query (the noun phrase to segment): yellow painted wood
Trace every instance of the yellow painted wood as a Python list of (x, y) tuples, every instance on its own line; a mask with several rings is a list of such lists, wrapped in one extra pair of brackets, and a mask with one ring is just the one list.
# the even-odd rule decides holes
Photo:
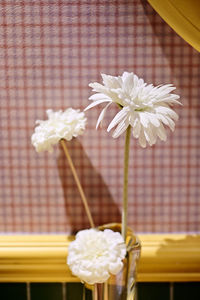
[[(61, 235), (0, 235), (0, 282), (7, 282), (76, 282), (79, 280), (72, 275), (66, 264), (67, 250), (69, 244), (73, 237)], [(200, 235), (167, 234), (152, 234), (146, 235), (139, 235), (142, 245), (142, 251), (138, 271), (138, 281), (143, 282), (175, 281), (200, 281)]]
[(200, 51), (200, 0), (147, 0), (151, 5), (166, 22), (186, 41), (191, 45), (198, 51)]

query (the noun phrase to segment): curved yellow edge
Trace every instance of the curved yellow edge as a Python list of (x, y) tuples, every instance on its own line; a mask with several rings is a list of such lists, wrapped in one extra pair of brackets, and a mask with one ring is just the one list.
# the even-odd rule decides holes
[[(0, 235), (0, 282), (79, 282), (78, 278), (73, 276), (66, 264), (68, 244), (74, 239), (70, 236), (60, 235)], [(200, 281), (200, 235), (166, 234), (144, 234), (138, 236), (142, 244), (141, 257), (138, 270), (138, 281), (143, 282), (152, 282), (171, 281), (175, 282), (186, 281)]]
[(157, 12), (176, 32), (187, 42), (198, 51), (200, 52), (200, 0), (147, 0), (151, 5)]

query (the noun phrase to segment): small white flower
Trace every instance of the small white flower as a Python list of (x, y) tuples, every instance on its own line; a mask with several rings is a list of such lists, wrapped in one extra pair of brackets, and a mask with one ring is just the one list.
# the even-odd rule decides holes
[(79, 277), (83, 281), (89, 284), (102, 283), (106, 281), (110, 277), (110, 273), (115, 275), (122, 269), (123, 265), (122, 261), (125, 257), (126, 253), (126, 246), (120, 233), (107, 229), (103, 231), (99, 231), (95, 229), (89, 229), (87, 230), (83, 230), (78, 232), (75, 241), (69, 244), (67, 262), (73, 274)]
[(71, 108), (67, 108), (64, 112), (60, 111), (54, 112), (50, 109), (46, 111), (49, 120), (42, 121), (44, 120), (37, 120), (35, 124), (39, 124), (35, 129), (35, 131), (32, 136), (31, 140), (33, 145), (36, 149), (37, 152), (48, 150), (51, 153), (53, 149), (52, 146), (60, 141), (60, 139), (64, 139), (70, 141), (72, 138), (82, 134), (85, 128), (86, 122), (86, 118), (84, 112), (80, 112), (80, 110), (76, 110)]
[(178, 115), (170, 108), (171, 105), (176, 104), (181, 104), (178, 100), (179, 96), (171, 93), (175, 88), (171, 84), (161, 85), (155, 87), (151, 84), (144, 83), (144, 80), (139, 78), (133, 73), (124, 72), (121, 76), (116, 77), (108, 75), (102, 74), (103, 82), (104, 86), (98, 83), (90, 83), (89, 85), (97, 93), (88, 98), (93, 101), (85, 110), (89, 109), (99, 104), (106, 102), (107, 104), (99, 116), (96, 127), (98, 127), (102, 120), (107, 109), (111, 103), (116, 103), (121, 108), (108, 127), (107, 131), (110, 131), (113, 127), (117, 126), (113, 134), (114, 139), (115, 138), (119, 137), (131, 124), (133, 136), (140, 141), (139, 142), (142, 147), (146, 147), (146, 142), (151, 146), (156, 143), (158, 136), (161, 140), (166, 141), (167, 137), (163, 124), (169, 127), (173, 132), (175, 127), (175, 123), (178, 119)]

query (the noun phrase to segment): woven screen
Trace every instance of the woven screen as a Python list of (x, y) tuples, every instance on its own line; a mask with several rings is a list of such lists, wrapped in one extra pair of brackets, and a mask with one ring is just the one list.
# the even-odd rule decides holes
[[(121, 75), (123, 71), (135, 72), (147, 82), (156, 85), (163, 83), (173, 83), (177, 88), (176, 93), (180, 94), (183, 107), (175, 108), (180, 117), (174, 134), (168, 131), (168, 142), (158, 142), (155, 146), (142, 149), (135, 138), (131, 140), (129, 183), (129, 225), (137, 232), (197, 232), (200, 228), (200, 206), (199, 202), (200, 190), (199, 158), (200, 138), (200, 92), (199, 88), (200, 62), (200, 55), (173, 31), (159, 16), (146, 1), (134, 0), (82, 0), (44, 1), (1, 0), (0, 5), (0, 108), (1, 137), (0, 150), (0, 232), (26, 232), (35, 233), (72, 232), (89, 226), (76, 185), (67, 161), (61, 148), (57, 145), (52, 154), (45, 152), (37, 154), (30, 141), (34, 128), (36, 119), (46, 119), (46, 109), (60, 110), (70, 107), (84, 109), (89, 103), (88, 98), (92, 93), (87, 84), (94, 81), (101, 81), (100, 74)], [(87, 129), (82, 137), (73, 140), (67, 144), (91, 208), (92, 214), (96, 225), (120, 220), (122, 196), (123, 170), (123, 157), (124, 135), (115, 140), (105, 129), (117, 111), (113, 105), (107, 112), (103, 128), (95, 130), (96, 121), (102, 107), (97, 107), (87, 112)]]

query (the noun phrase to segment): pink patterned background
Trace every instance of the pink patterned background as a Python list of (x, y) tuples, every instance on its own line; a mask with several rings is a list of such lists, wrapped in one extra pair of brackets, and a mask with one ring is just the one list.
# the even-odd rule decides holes
[[(129, 225), (137, 232), (196, 232), (200, 230), (200, 207), (199, 203), (200, 189), (199, 159), (200, 137), (200, 91), (199, 87), (200, 57), (198, 53), (172, 30), (160, 17), (146, 1), (134, 0), (79, 0), (48, 0), (39, 1), (29, 0), (2, 0), (0, 4), (0, 110), (1, 137), (0, 150), (0, 231), (7, 233), (13, 232), (48, 233), (70, 232), (89, 226), (79, 195), (68, 165), (61, 148), (55, 147), (53, 154), (45, 153), (37, 154), (31, 144), (30, 139), (34, 129), (35, 119), (46, 119), (45, 109), (57, 110), (69, 107), (84, 109), (88, 104), (88, 98), (91, 93), (87, 83), (100, 80), (100, 73), (119, 75), (124, 71), (133, 71), (149, 83), (173, 83), (177, 88), (177, 93), (181, 95), (181, 101), (184, 105), (175, 109), (180, 116), (174, 135), (169, 131), (167, 143), (160, 142), (146, 149), (139, 148), (137, 140), (131, 139), (129, 188)], [(106, 131), (106, 126), (116, 112), (113, 107), (107, 113), (104, 127), (96, 131), (95, 126), (101, 107), (87, 112), (88, 124), (84, 136), (73, 140), (68, 146), (90, 204), (95, 223), (99, 224), (120, 220), (122, 194), (123, 154), (124, 136), (115, 140)]]

